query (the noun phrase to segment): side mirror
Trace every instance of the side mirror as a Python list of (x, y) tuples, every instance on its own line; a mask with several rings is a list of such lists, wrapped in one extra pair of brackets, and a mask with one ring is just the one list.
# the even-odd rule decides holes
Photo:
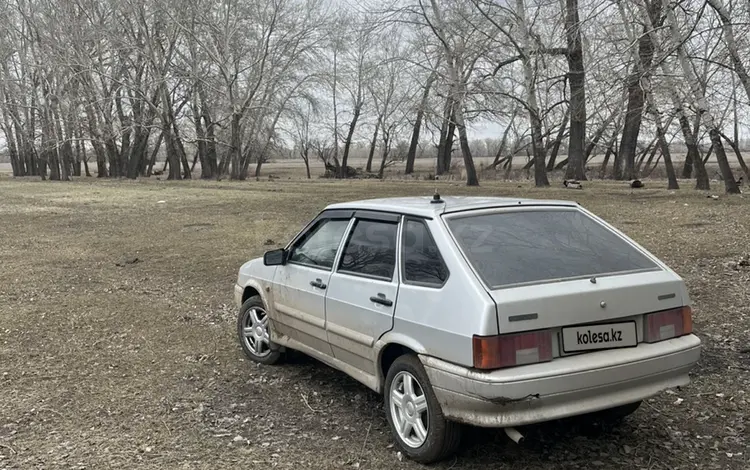
[(286, 261), (287, 252), (283, 249), (278, 249), (269, 251), (265, 253), (263, 259), (264, 265), (269, 266), (284, 265)]

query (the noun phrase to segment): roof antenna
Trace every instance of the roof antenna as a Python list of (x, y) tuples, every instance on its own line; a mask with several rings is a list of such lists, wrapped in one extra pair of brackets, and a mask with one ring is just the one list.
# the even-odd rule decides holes
[(436, 187), (431, 203), (434, 204), (444, 203), (444, 202), (441, 198)]

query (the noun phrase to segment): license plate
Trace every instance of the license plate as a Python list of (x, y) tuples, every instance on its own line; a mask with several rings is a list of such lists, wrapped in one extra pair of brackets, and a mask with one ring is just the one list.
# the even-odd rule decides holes
[(634, 320), (627, 322), (581, 326), (575, 327), (562, 328), (562, 337), (563, 351), (567, 353), (573, 352), (631, 347), (637, 346), (637, 341), (636, 324)]

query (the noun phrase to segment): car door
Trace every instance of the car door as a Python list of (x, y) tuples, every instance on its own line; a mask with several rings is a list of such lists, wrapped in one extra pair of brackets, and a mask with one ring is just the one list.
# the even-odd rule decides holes
[(328, 343), (326, 331), (325, 297), (335, 259), (341, 244), (343, 236), (351, 220), (350, 214), (340, 213), (322, 214), (288, 247), (287, 262), (278, 267), (274, 275), (273, 287), (274, 311), (273, 325), (276, 333), (285, 335), (332, 357), (332, 351)]
[(369, 375), (376, 375), (373, 345), (377, 339), (392, 328), (399, 286), (397, 272), (397, 245), (400, 215), (357, 211), (337, 263), (337, 268), (331, 276), (326, 297), (326, 328), (334, 357)]

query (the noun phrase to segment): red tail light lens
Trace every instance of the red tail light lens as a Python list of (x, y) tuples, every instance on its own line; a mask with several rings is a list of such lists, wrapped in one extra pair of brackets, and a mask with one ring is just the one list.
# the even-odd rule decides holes
[(550, 330), (525, 333), (493, 336), (473, 336), (473, 359), (474, 367), (480, 369), (494, 369), (543, 362), (552, 360), (552, 335)]
[(653, 313), (645, 316), (645, 342), (652, 343), (682, 336), (692, 332), (692, 312), (690, 306), (685, 306), (680, 308)]

